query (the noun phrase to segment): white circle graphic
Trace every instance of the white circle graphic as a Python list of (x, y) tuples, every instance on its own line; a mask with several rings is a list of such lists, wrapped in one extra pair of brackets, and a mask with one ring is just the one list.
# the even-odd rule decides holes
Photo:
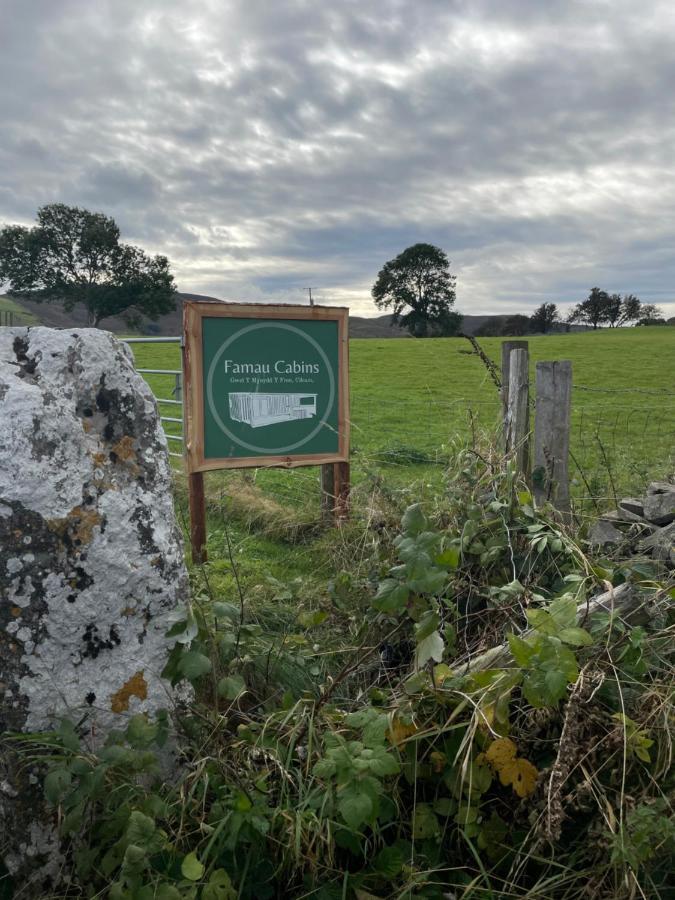
[[(263, 322), (247, 326), (229, 337), (219, 349), (215, 355), (209, 367), (206, 386), (206, 393), (209, 410), (222, 432), (235, 443), (246, 450), (264, 454), (281, 453), (286, 453), (299, 448), (307, 443), (316, 436), (326, 423), (332, 408), (335, 396), (335, 377), (329, 360), (323, 349), (316, 340), (295, 326), (277, 322)], [(213, 397), (213, 380), (216, 367), (226, 349), (236, 340), (246, 334), (256, 330), (265, 328), (272, 328), (291, 332), (298, 335), (306, 341), (315, 349), (326, 366), (329, 380), (329, 394), (325, 413), (317, 425), (306, 437), (295, 443), (281, 447), (261, 447), (242, 440), (234, 435), (223, 421), (218, 412)]]

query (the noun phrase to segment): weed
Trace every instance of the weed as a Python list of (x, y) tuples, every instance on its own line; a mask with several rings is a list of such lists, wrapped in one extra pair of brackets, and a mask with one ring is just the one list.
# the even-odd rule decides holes
[[(609, 564), (587, 558), (570, 528), (561, 525), (552, 510), (534, 511), (529, 493), (494, 449), (457, 452), (443, 492), (397, 513), (398, 489), (370, 482), (367, 519), (315, 540), (325, 543), (318, 570), (275, 575), (261, 582), (238, 546), (243, 535), (225, 517), (220, 524), (220, 558), (194, 571), (195, 601), (178, 616), (170, 634), (175, 643), (164, 673), (174, 684), (192, 683), (195, 701), (174, 716), (179, 731), (170, 735), (169, 718), (136, 716), (97, 751), (87, 747), (76, 726), (65, 722), (54, 734), (17, 737), (23, 753), (46, 768), (45, 795), (55, 810), (68, 851), (72, 891), (116, 898), (262, 898), (278, 896), (327, 898), (538, 898), (542, 899), (668, 897), (673, 848), (673, 589), (671, 583), (644, 575), (628, 561)], [(609, 584), (617, 594), (635, 596), (640, 618), (592, 610), (588, 598)], [(166, 778), (167, 746), (180, 752), (181, 765)]]

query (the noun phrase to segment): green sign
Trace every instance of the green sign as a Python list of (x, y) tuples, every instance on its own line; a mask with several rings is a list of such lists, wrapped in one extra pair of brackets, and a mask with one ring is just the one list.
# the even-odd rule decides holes
[(340, 453), (339, 416), (340, 382), (339, 363), (340, 355), (339, 324), (337, 320), (216, 316), (202, 317), (202, 350), (204, 460), (332, 454)]

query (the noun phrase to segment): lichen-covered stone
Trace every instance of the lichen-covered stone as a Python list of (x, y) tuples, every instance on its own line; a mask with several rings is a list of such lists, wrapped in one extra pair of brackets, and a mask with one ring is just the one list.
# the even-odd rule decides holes
[[(109, 334), (95, 329), (67, 331), (39, 328), (0, 328), (0, 732), (47, 730), (63, 716), (80, 723), (84, 735), (99, 734), (125, 716), (168, 706), (167, 688), (160, 675), (166, 660), (168, 615), (187, 594), (187, 580), (180, 536), (173, 509), (167, 448), (152, 393), (134, 367), (129, 349)], [(14, 825), (7, 819), (12, 783), (0, 760), (0, 782), (8, 779), (8, 788), (0, 794), (0, 833)]]

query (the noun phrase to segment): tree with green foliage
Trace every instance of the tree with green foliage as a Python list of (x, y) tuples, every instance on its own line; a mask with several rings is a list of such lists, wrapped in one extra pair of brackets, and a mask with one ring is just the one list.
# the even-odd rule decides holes
[(457, 334), (463, 317), (452, 309), (456, 299), (455, 290), (456, 277), (450, 273), (448, 256), (439, 248), (431, 244), (419, 243), (409, 247), (393, 259), (387, 262), (380, 271), (371, 292), (376, 305), (380, 309), (392, 309), (392, 323), (407, 328), (414, 337), (447, 336)]
[(530, 330), (535, 333), (548, 333), (559, 320), (560, 318), (556, 304), (552, 303), (542, 303), (533, 314), (530, 318)]
[(619, 327), (628, 323), (642, 318), (644, 306), (641, 302), (635, 295), (631, 294), (624, 295), (623, 297), (619, 294), (613, 294), (609, 296), (609, 301), (607, 307), (607, 320), (610, 327)]
[(118, 315), (131, 327), (137, 327), (146, 319), (153, 320), (175, 309), (176, 293), (167, 258), (161, 255), (150, 257), (140, 248), (120, 242), (120, 231), (114, 220), (103, 214), (61, 204), (51, 204), (38, 209), (36, 226), (7, 225), (0, 230), (0, 283), (7, 282), (10, 293), (16, 297), (62, 304), (67, 312), (82, 304), (86, 310), (89, 324), (97, 328), (104, 319)]
[(608, 295), (606, 318), (610, 328), (618, 327), (621, 322), (622, 314), (622, 299), (620, 294)]
[(595, 287), (590, 290), (588, 298), (574, 307), (568, 318), (568, 322), (581, 322), (592, 326), (595, 331), (600, 324), (608, 324), (610, 328), (619, 327), (634, 322), (641, 324), (656, 322), (662, 315), (661, 311), (652, 304), (644, 304), (633, 294), (621, 295), (617, 293), (611, 295), (607, 292)]
[(607, 292), (596, 287), (593, 287), (590, 292), (588, 298), (580, 303), (573, 309), (569, 317), (571, 322), (581, 322), (591, 325), (595, 331), (599, 324), (609, 321), (610, 311), (613, 304), (613, 300)]

